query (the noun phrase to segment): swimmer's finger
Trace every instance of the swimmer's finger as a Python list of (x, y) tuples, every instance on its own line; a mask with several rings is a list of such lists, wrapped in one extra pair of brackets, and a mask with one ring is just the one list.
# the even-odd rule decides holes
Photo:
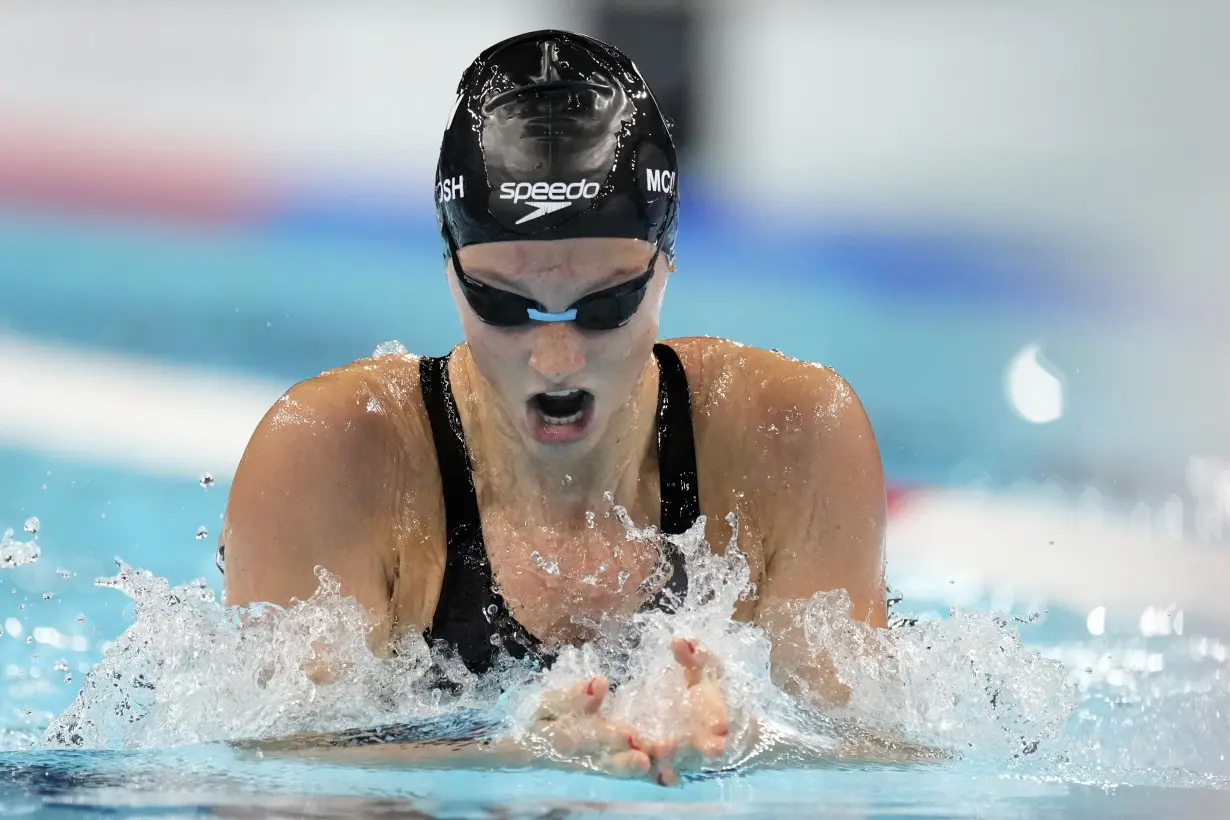
[(679, 777), (677, 772), (672, 765), (668, 763), (656, 762), (655, 767), (656, 770), (654, 779), (659, 785), (669, 787), (679, 784)]
[(671, 740), (665, 740), (646, 744), (645, 749), (650, 756), (656, 766), (661, 767), (670, 765), (678, 750), (676, 741)]
[(726, 699), (716, 681), (705, 679), (690, 689), (690, 717), (689, 724), (692, 746), (706, 757), (715, 757), (725, 753), (729, 726)]
[(585, 681), (578, 682), (565, 690), (554, 690), (544, 694), (534, 718), (537, 722), (548, 722), (567, 715), (583, 715), (596, 713), (600, 708), (609, 690), (609, 685), (605, 677), (599, 676)]
[(612, 754), (630, 750), (641, 752), (652, 758), (655, 753), (656, 744), (645, 738), (637, 728), (630, 724), (618, 721), (603, 721), (599, 733), (602, 742), (607, 750)]
[(703, 677), (720, 678), (723, 673), (723, 667), (719, 660), (706, 649), (700, 642), (693, 639), (675, 638), (671, 645), (673, 654), (677, 662), (683, 667), (688, 686), (695, 686)]
[(605, 676), (599, 675), (587, 681), (576, 684), (573, 688), (573, 701), (575, 710), (579, 714), (593, 715), (599, 711), (609, 691), (609, 683)]
[(612, 754), (608, 759), (606, 769), (614, 774), (627, 774), (641, 776), (648, 774), (653, 766), (649, 757), (645, 752), (637, 750), (628, 750)]

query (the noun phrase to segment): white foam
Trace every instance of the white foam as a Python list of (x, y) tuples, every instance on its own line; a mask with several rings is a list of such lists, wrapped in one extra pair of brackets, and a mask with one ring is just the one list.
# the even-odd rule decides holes
[(0, 445), (51, 453), (127, 467), (162, 475), (199, 477), (206, 470), (216, 476), (232, 476), (253, 429), (286, 386), (216, 372), (163, 365), (129, 357), (39, 343), (17, 337), (0, 335), (0, 384), (5, 385), (4, 400), (0, 402)]

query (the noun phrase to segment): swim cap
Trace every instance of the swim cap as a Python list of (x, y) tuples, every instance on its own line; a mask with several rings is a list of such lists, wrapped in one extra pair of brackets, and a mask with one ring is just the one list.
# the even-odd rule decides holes
[(555, 30), (543, 30), (512, 37), (485, 50), (463, 74), (441, 145), (435, 185), (437, 216), (443, 237), (459, 248), (474, 244), (523, 239), (551, 239), (581, 237), (623, 237), (647, 240), (673, 257), (677, 220), (677, 170), (675, 150), (669, 127), (645, 81), (630, 59), (613, 47), (586, 36)]

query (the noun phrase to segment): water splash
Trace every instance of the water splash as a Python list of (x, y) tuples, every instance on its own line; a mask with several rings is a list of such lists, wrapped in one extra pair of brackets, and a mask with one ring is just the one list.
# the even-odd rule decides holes
[[(764, 620), (780, 641), (795, 637), (802, 645), (786, 661), (776, 660), (774, 645), (763, 626), (732, 620), (738, 605), (755, 592), (747, 559), (738, 547), (738, 519), (727, 517), (734, 535), (725, 550), (713, 552), (703, 538), (704, 519), (685, 535), (670, 538), (684, 554), (689, 576), (688, 590), (673, 612), (639, 612), (630, 619), (605, 618), (588, 626), (601, 637), (580, 648), (565, 648), (556, 665), (538, 682), (513, 695), (513, 732), (531, 744), (531, 718), (543, 693), (601, 674), (621, 683), (605, 708), (611, 718), (633, 724), (651, 738), (686, 741), (686, 689), (670, 646), (675, 637), (699, 640), (723, 662), (722, 686), (732, 721), (727, 754), (716, 761), (691, 761), (699, 768), (721, 769), (769, 752), (772, 745), (819, 757), (845, 753), (857, 746), (881, 757), (904, 754), (904, 759), (931, 760), (954, 754), (1005, 759), (1032, 753), (1058, 737), (1076, 702), (1062, 664), (1026, 649), (1007, 621), (994, 615), (954, 613), (951, 619), (884, 631), (851, 620), (849, 597), (840, 591), (786, 603)], [(830, 666), (849, 692), (842, 707), (815, 708), (824, 698), (809, 689), (814, 669)]]
[(41, 548), (36, 544), (37, 538), (28, 541), (18, 541), (13, 539), (14, 531), (8, 528), (0, 538), (0, 570), (35, 563), (41, 555)]
[[(284, 609), (278, 607), (226, 608), (202, 580), (172, 588), (166, 580), (121, 564), (117, 575), (95, 583), (120, 591), (133, 600), (134, 624), (120, 636), (88, 676), (74, 703), (47, 728), (42, 742), (48, 747), (157, 748), (212, 741), (274, 737), (305, 731), (330, 731), (431, 717), (465, 702), (479, 691), (464, 671), (445, 665), (429, 673), (431, 657), (425, 642), (416, 636), (400, 643), (390, 658), (372, 654), (365, 640), (370, 628), (366, 615), (353, 598), (341, 598), (339, 581), (321, 570), (319, 590), (309, 599)], [(443, 675), (455, 686), (447, 698), (435, 684)], [(327, 663), (321, 651), (328, 646)]]
[[(493, 711), (511, 736), (529, 743), (530, 718), (543, 693), (602, 673), (619, 684), (604, 709), (611, 717), (633, 723), (650, 737), (682, 738), (681, 705), (686, 693), (669, 645), (676, 636), (699, 640), (722, 661), (731, 721), (730, 752), (720, 760), (690, 766), (711, 769), (770, 759), (774, 749), (789, 749), (794, 759), (831, 757), (853, 743), (874, 737), (1053, 776), (1093, 782), (1118, 766), (1139, 773), (1139, 764), (1208, 770), (1219, 739), (1211, 728), (1193, 739), (1192, 722), (1214, 727), (1230, 705), (1224, 661), (1207, 660), (1202, 693), (1180, 696), (1185, 675), (1160, 689), (1154, 662), (1144, 661), (1132, 700), (1118, 677), (1110, 690), (1096, 658), (1030, 649), (1021, 642), (1022, 622), (990, 613), (953, 611), (945, 618), (876, 631), (849, 619), (849, 599), (842, 593), (823, 593), (764, 612), (763, 626), (731, 619), (755, 590), (748, 560), (738, 547), (738, 519), (731, 517), (732, 542), (714, 552), (703, 538), (704, 520), (683, 536), (670, 536), (685, 557), (690, 586), (674, 612), (651, 611), (596, 619), (573, 618), (595, 638), (579, 648), (565, 647), (553, 668), (537, 675), (506, 660), (487, 680), (476, 680), (456, 659), (433, 650), (417, 635), (408, 636), (389, 657), (374, 654), (367, 645), (368, 619), (354, 599), (342, 598), (337, 580), (322, 571), (316, 595), (287, 607), (224, 608), (202, 581), (173, 588), (166, 581), (123, 565), (115, 577), (98, 582), (133, 599), (134, 623), (106, 652), (70, 708), (52, 722), (41, 741), (47, 746), (143, 748), (343, 730), (435, 719), (463, 707)], [(828, 663), (849, 694), (843, 705), (822, 710), (810, 705), (811, 670)], [(794, 655), (776, 658), (765, 625), (797, 640)], [(638, 529), (626, 522), (628, 539), (658, 537), (652, 528)], [(320, 676), (323, 646), (330, 647), (329, 676)]]
[(408, 354), (407, 348), (398, 340), (388, 340), (377, 345), (372, 354), (372, 358), (376, 358), (384, 356), (404, 356)]

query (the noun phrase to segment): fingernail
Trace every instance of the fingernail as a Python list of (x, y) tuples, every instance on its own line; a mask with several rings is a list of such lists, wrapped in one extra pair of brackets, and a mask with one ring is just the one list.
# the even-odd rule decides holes
[(635, 750), (640, 750), (640, 748), (634, 740), (633, 736), (629, 735), (627, 738), (627, 742), (630, 749)]
[(714, 732), (715, 735), (725, 737), (728, 733), (728, 727), (724, 727)]
[(667, 785), (664, 775), (662, 773), (658, 773), (657, 777), (657, 781), (658, 785), (663, 786)]
[(690, 653), (694, 654), (696, 651), (695, 645), (693, 641), (685, 639), (685, 642), (688, 648)]
[(594, 692), (594, 679), (591, 679), (588, 684), (586, 690), (587, 695), (593, 696)]

